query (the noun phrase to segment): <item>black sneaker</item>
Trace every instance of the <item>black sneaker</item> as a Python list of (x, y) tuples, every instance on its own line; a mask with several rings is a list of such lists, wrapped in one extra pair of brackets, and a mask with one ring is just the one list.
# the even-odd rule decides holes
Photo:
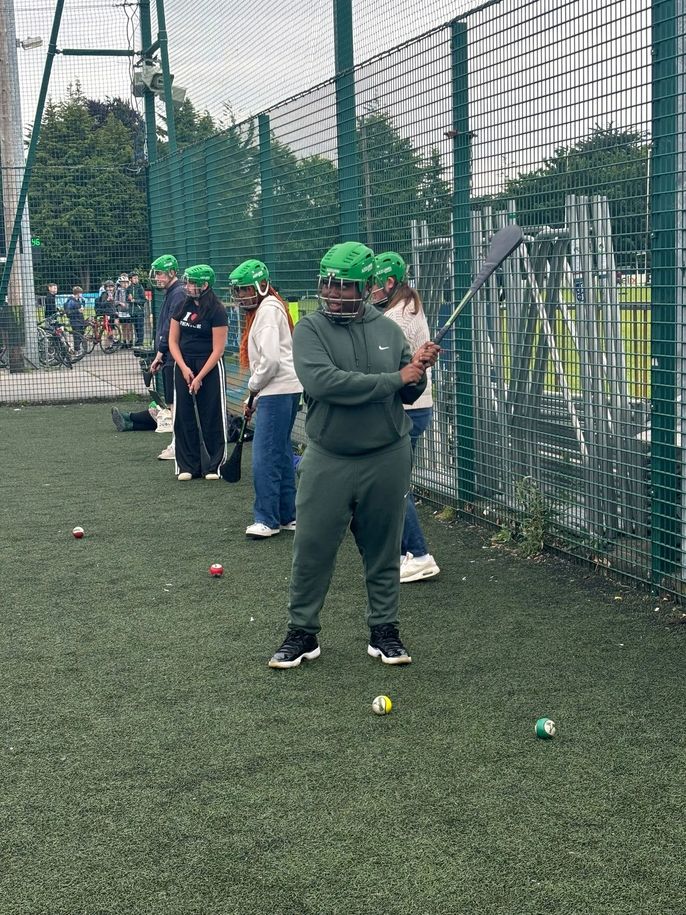
[(400, 639), (397, 627), (392, 624), (385, 624), (371, 627), (370, 637), (368, 647), (368, 654), (376, 658), (380, 657), (384, 664), (411, 664), (411, 658)]
[(290, 668), (298, 666), (303, 659), (310, 660), (318, 658), (321, 652), (316, 636), (301, 629), (289, 630), (283, 643), (268, 662), (268, 666), (275, 668)]

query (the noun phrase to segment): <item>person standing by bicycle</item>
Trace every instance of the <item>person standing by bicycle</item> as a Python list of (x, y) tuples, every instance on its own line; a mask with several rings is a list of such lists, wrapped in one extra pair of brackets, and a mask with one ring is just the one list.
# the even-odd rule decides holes
[(139, 276), (137, 272), (132, 272), (130, 275), (131, 286), (130, 284), (129, 295), (133, 323), (135, 334), (135, 345), (142, 347), (144, 343), (145, 331), (145, 308), (146, 302), (145, 291), (139, 280)]
[(133, 345), (133, 320), (131, 312), (130, 289), (129, 290), (130, 282), (128, 274), (121, 274), (117, 282), (114, 295), (114, 303), (118, 321), (120, 325), (122, 338), (122, 348), (131, 348)]
[(81, 286), (74, 286), (71, 295), (65, 304), (65, 312), (71, 326), (73, 342), (73, 349), (75, 353), (80, 352), (83, 342), (83, 336), (85, 325), (83, 290)]
[(51, 318), (55, 317), (57, 308), (56, 305), (56, 298), (58, 287), (56, 283), (52, 282), (47, 284), (48, 293), (45, 297), (44, 315), (45, 319)]

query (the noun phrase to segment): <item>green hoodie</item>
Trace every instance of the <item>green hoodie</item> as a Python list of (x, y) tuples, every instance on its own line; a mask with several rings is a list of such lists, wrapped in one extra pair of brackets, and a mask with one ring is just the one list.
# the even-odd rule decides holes
[(328, 451), (340, 455), (361, 455), (395, 444), (410, 431), (411, 423), (403, 408), (403, 403), (412, 404), (426, 388), (425, 377), (417, 385), (403, 385), (399, 371), (411, 361), (412, 353), (401, 329), (371, 305), (366, 305), (361, 318), (348, 324), (336, 325), (320, 312), (305, 315), (295, 326), (293, 337), (293, 354), (296, 373), (304, 388), (304, 397), (307, 407), (306, 430), (309, 439)]

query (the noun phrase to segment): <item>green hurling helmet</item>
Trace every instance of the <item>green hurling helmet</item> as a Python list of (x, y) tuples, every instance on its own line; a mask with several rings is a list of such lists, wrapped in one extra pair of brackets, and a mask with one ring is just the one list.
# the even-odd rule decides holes
[[(373, 284), (377, 289), (373, 290), (371, 297), (372, 304), (381, 310), (385, 309), (390, 297), (395, 294), (395, 288), (405, 280), (407, 272), (407, 265), (400, 255), (392, 251), (387, 251), (376, 256), (374, 269)], [(388, 278), (395, 279), (395, 287), (390, 291), (386, 289), (385, 285)]]
[[(263, 262), (255, 258), (251, 258), (244, 261), (229, 274), (232, 298), (240, 307), (247, 309), (255, 309), (259, 304), (259, 296), (265, 297), (269, 288), (269, 270)], [(247, 292), (252, 287), (256, 290), (254, 294)]]
[(173, 255), (165, 254), (153, 261), (150, 268), (150, 279), (154, 280), (157, 273), (168, 273), (173, 272), (174, 274), (178, 273), (179, 267), (177, 259)]
[[(374, 270), (374, 255), (372, 250), (362, 243), (349, 241), (335, 245), (327, 251), (320, 263), (319, 289), (320, 309), (332, 322), (344, 324), (353, 321), (361, 312), (368, 296), (370, 283)], [(348, 290), (354, 285), (356, 295), (350, 296)]]
[(395, 252), (391, 251), (387, 251), (376, 256), (373, 281), (377, 286), (383, 286), (385, 282), (388, 278), (394, 278), (397, 283), (402, 283), (406, 277), (407, 271), (407, 265), (401, 256)]
[(215, 284), (215, 272), (211, 266), (204, 264), (199, 264), (187, 268), (183, 276), (184, 283), (192, 283), (201, 288), (206, 282), (210, 288)]

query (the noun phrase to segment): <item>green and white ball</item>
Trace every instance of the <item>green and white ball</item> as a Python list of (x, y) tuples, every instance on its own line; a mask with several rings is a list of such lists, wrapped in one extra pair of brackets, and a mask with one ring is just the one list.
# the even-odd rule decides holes
[(557, 727), (555, 723), (551, 718), (543, 717), (537, 720), (535, 725), (534, 732), (537, 737), (543, 739), (551, 739), (557, 736)]

